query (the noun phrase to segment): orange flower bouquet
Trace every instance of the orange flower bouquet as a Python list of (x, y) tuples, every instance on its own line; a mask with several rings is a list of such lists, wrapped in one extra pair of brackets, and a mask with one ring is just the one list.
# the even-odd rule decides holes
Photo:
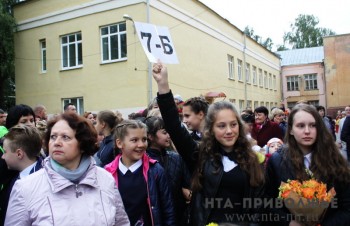
[(327, 192), (326, 184), (319, 182), (314, 179), (311, 179), (306, 181), (300, 182), (296, 180), (288, 180), (287, 183), (282, 182), (279, 188), (279, 198), (283, 199), (284, 204), (295, 217), (297, 221), (304, 225), (317, 225), (320, 221), (329, 205), (336, 193), (333, 187)]

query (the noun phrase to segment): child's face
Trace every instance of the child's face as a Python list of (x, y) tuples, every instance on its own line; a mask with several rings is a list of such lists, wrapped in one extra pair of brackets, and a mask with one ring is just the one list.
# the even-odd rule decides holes
[(277, 142), (273, 142), (272, 144), (271, 142), (269, 149), (269, 153), (272, 154), (278, 150), (282, 145), (281, 143)]
[(161, 149), (168, 148), (170, 145), (171, 140), (169, 135), (165, 129), (161, 129), (157, 131), (156, 136), (151, 138), (152, 145), (150, 146)]
[(127, 130), (128, 134), (125, 136), (123, 140), (117, 139), (116, 140), (116, 145), (122, 152), (122, 161), (124, 165), (129, 166), (130, 166), (142, 158), (146, 150), (147, 146), (147, 133), (145, 129), (139, 128), (135, 128), (137, 129), (129, 129)]

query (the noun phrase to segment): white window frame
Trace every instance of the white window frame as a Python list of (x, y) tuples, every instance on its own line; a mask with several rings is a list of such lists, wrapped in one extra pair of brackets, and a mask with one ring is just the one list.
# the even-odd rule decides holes
[(62, 98), (62, 109), (64, 109), (64, 106), (69, 103), (71, 103), (75, 105), (76, 107), (77, 112), (80, 116), (81, 115), (84, 113), (84, 101), (83, 97), (75, 97), (73, 98)]
[(291, 76), (287, 76), (286, 79), (287, 87), (287, 91), (299, 91), (299, 76), (295, 75)]
[(251, 82), (250, 79), (251, 81), (250, 76), (250, 64), (248, 63), (246, 63), (246, 81), (247, 83), (251, 83)]
[(242, 60), (238, 59), (237, 62), (238, 60), (238, 80), (241, 81), (242, 81)]
[(239, 107), (241, 113), (243, 109), (244, 111), (244, 100), (239, 100)]
[[(127, 59), (127, 38), (126, 23), (124, 22), (120, 22), (122, 23), (113, 24), (101, 27), (100, 29), (101, 61), (103, 63), (109, 63), (114, 62), (123, 61)], [(107, 51), (105, 47), (104, 49), (105, 44), (104, 43), (106, 40), (107, 44)], [(117, 44), (112, 41), (116, 38)], [(117, 51), (117, 54), (111, 54), (115, 51)], [(116, 31), (112, 29), (116, 27)], [(107, 33), (103, 32), (107, 31)], [(116, 47), (112, 47), (115, 46), (116, 44)]]
[(228, 71), (228, 78), (234, 80), (234, 57), (230, 55), (227, 55)]
[(42, 73), (46, 73), (47, 71), (47, 66), (46, 45), (46, 40), (44, 39), (42, 40), (40, 40), (40, 46), (41, 62), (41, 71)]
[(258, 101), (254, 101), (254, 108), (251, 109), (254, 109), (256, 108), (259, 107), (259, 102)]
[(273, 75), (273, 89), (276, 90), (277, 90), (276, 83), (277, 85), (276, 75)]
[(235, 106), (236, 103), (236, 99), (230, 98), (229, 101), (230, 102), (234, 104)]
[(262, 69), (259, 68), (259, 86), (262, 87), (263, 87), (263, 73)]
[(253, 81), (253, 85), (257, 85), (257, 68), (258, 67), (254, 66), (252, 68), (253, 79), (252, 77)]
[(252, 109), (252, 100), (247, 100), (247, 103), (246, 108), (248, 108)]
[[(61, 37), (61, 56), (62, 62), (61, 66), (63, 70), (69, 69), (80, 68), (81, 68), (83, 64), (82, 45), (82, 36), (81, 32), (77, 32), (77, 33), (70, 34), (62, 36)], [(70, 56), (71, 52), (71, 50), (73, 49), (75, 56), (76, 57), (72, 58), (74, 62), (71, 62)], [(71, 37), (74, 37), (74, 40), (70, 40)], [(64, 44), (64, 39), (68, 40)], [(63, 49), (66, 49), (66, 53), (65, 55), (65, 50)], [(74, 47), (72, 49), (70, 48), (70, 47)]]
[(273, 74), (269, 73), (269, 78), (268, 76), (269, 82), (269, 89), (272, 89), (272, 75)]
[(265, 89), (268, 89), (268, 80), (267, 75), (268, 77), (267, 72), (268, 71), (264, 71), (264, 85)]
[(316, 107), (319, 106), (319, 100), (311, 100), (307, 102), (309, 103), (307, 104), (312, 105)]
[(317, 78), (317, 74), (315, 73), (313, 74), (304, 74), (305, 88), (305, 90), (317, 90), (318, 88)]

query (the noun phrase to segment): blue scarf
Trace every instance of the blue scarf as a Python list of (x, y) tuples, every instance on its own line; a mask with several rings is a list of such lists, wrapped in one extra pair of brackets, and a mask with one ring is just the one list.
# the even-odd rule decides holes
[(91, 160), (90, 156), (82, 155), (80, 163), (77, 169), (74, 170), (70, 170), (65, 168), (56, 161), (54, 159), (50, 158), (50, 162), (53, 170), (65, 178), (74, 183), (78, 183), (83, 175), (85, 174), (89, 167), (91, 162)]

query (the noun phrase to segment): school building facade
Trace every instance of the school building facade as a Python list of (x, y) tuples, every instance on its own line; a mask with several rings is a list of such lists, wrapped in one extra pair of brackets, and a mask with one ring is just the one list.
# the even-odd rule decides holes
[(148, 60), (135, 31), (133, 21), (148, 23), (168, 27), (180, 64), (168, 65), (170, 87), (174, 94), (180, 94), (183, 99), (215, 92), (224, 93), (227, 100), (231, 101), (241, 110), (247, 107), (254, 108), (261, 105), (269, 107), (278, 106), (281, 100), (280, 58), (247, 36), (240, 30), (202, 3), (196, 0), (52, 0), (28, 0), (18, 3), (14, 8), (14, 13), (18, 26), (15, 36), (16, 104), (24, 103), (33, 106), (39, 103), (44, 104), (50, 114), (61, 112), (65, 103), (72, 102), (76, 104), (81, 115), (84, 111), (119, 110), (125, 115), (143, 108), (156, 96), (157, 88), (151, 73), (152, 64)]

